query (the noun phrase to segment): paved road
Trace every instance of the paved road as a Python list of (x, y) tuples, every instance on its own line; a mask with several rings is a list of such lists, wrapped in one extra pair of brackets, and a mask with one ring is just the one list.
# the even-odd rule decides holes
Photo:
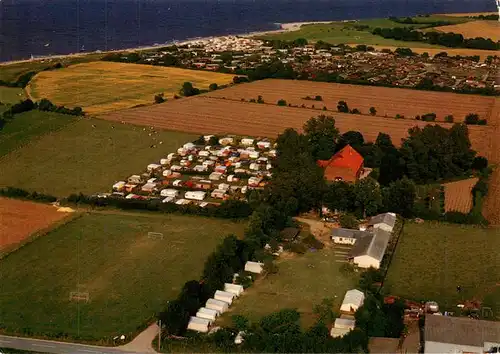
[(27, 338), (6, 336), (0, 335), (0, 348), (11, 348), (21, 350), (25, 350), (48, 353), (61, 354), (134, 354), (139, 353), (136, 351), (130, 351), (118, 348), (111, 348), (80, 344), (51, 341)]

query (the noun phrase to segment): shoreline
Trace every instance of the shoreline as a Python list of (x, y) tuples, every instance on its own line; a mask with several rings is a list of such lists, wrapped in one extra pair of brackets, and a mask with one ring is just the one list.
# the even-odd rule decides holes
[[(23, 59), (1, 62), (0, 63), (0, 67), (14, 64), (66, 58), (83, 57), (88, 55), (97, 54), (105, 55), (105, 54), (121, 52), (129, 52), (151, 50), (174, 45), (181, 45), (190, 44), (195, 42), (213, 40), (211, 39), (233, 36), (231, 37), (251, 38), (251, 37), (297, 31), (304, 25), (315, 24), (326, 24), (334, 22), (357, 21), (355, 19), (351, 20), (314, 21), (280, 23), (274, 23), (280, 26), (280, 28), (272, 30), (257, 31), (235, 34), (229, 34), (213, 36), (189, 38), (182, 40), (175, 40), (170, 42), (166, 42), (162, 44), (148, 45), (120, 49), (106, 50), (107, 51), (99, 50), (88, 52), (62, 54), (48, 55), (37, 56), (31, 59)], [(496, 12), (487, 12), (483, 13), (460, 13), (436, 14), (434, 15), (455, 17), (485, 14), (496, 14)]]

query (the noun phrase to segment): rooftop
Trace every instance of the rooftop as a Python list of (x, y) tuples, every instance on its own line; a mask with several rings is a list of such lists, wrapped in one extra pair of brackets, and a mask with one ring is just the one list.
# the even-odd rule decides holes
[(362, 156), (353, 148), (349, 145), (347, 145), (331, 157), (333, 158), (329, 160), (321, 160), (318, 162), (321, 167), (337, 167), (346, 168), (350, 169), (353, 173), (357, 173), (361, 167), (364, 160)]

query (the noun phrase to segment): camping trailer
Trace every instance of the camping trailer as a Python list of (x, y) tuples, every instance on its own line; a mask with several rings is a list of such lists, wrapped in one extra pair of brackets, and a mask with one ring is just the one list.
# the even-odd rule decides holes
[(212, 299), (208, 299), (206, 303), (206, 308), (215, 310), (222, 314), (228, 310), (229, 304), (226, 302), (214, 299), (210, 298)]
[(245, 271), (253, 273), (260, 274), (263, 270), (264, 263), (257, 262), (247, 261), (244, 269)]
[(214, 299), (226, 302), (230, 305), (231, 305), (233, 300), (236, 295), (234, 293), (218, 290), (217, 290), (214, 295)]
[(212, 322), (215, 321), (216, 317), (217, 317), (218, 313), (217, 311), (212, 309), (208, 309), (204, 307), (203, 307), (199, 309), (196, 315), (196, 317), (203, 318), (207, 319)]
[(236, 296), (240, 296), (243, 292), (244, 290), (242, 285), (226, 283), (224, 285), (224, 291), (232, 293)]

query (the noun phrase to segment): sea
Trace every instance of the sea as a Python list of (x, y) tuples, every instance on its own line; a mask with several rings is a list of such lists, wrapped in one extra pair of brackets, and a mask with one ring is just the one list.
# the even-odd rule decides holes
[(165, 44), (188, 39), (279, 29), (281, 23), (305, 21), (318, 21), (378, 18), (434, 13), (477, 12), (496, 11), (495, 0), (0, 0), (0, 62), (24, 59), (39, 56), (110, 50)]

